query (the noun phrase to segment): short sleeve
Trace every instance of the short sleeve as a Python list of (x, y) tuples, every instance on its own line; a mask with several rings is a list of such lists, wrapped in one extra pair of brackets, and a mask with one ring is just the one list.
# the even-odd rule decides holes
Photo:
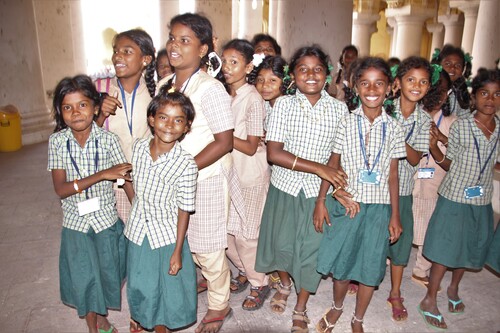
[(187, 166), (184, 170), (178, 181), (177, 196), (177, 204), (180, 209), (187, 212), (195, 212), (195, 198), (197, 182), (198, 169), (196, 164), (193, 158), (190, 158)]
[[(428, 152), (429, 148), (430, 125), (430, 118), (426, 115), (422, 115), (423, 119), (424, 118), (422, 123), (418, 129), (418, 133), (407, 143), (415, 150), (421, 152)], [(421, 112), (426, 112), (424, 111), (418, 111)]]
[(458, 156), (459, 156), (461, 152), (460, 145), (460, 141), (459, 128), (461, 121), (456, 121), (451, 124), (448, 140), (448, 147), (446, 152), (446, 156), (449, 160), (453, 160)]
[(48, 165), (47, 170), (50, 171), (60, 169), (66, 169), (64, 161), (62, 154), (61, 146), (61, 142), (60, 138), (56, 135), (57, 133), (50, 136), (48, 146)]
[(202, 96), (202, 104), (203, 112), (207, 120), (208, 125), (213, 134), (220, 133), (234, 128), (234, 123), (231, 108), (231, 98), (228, 93), (224, 90), (223, 86), (219, 84), (212, 84)]
[(266, 134), (266, 141), (284, 142), (286, 137), (286, 111), (289, 106), (289, 98), (285, 97), (281, 97), (276, 100), (272, 113), (269, 115), (268, 130)]
[(348, 114), (347, 116), (342, 117), (338, 124), (337, 130), (336, 133), (336, 137), (333, 144), (332, 151), (334, 153), (342, 155), (343, 153), (343, 147), (345, 147), (345, 141), (347, 133), (346, 132), (348, 118)]
[(262, 101), (255, 100), (250, 103), (247, 114), (246, 120), (247, 134), (251, 136), (255, 136), (260, 137), (264, 134), (264, 125), (265, 109)]
[(393, 132), (394, 130), (393, 136), (391, 141), (390, 139), (390, 158), (393, 159), (398, 159), (405, 158), (406, 156), (406, 150), (405, 141), (404, 139), (405, 135), (403, 127), (398, 123), (394, 123), (393, 126)]

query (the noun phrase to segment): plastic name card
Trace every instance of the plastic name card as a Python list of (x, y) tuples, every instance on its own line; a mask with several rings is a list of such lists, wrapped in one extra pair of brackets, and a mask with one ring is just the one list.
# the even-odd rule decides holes
[(379, 170), (370, 171), (365, 169), (361, 169), (359, 172), (358, 180), (360, 183), (367, 184), (378, 185), (380, 184), (381, 174)]
[(481, 197), (484, 195), (484, 191), (482, 186), (480, 185), (476, 185), (478, 186), (466, 187), (464, 190), (464, 195), (466, 199), (470, 199), (474, 198)]
[(418, 179), (432, 179), (434, 175), (435, 171), (435, 168), (419, 168), (417, 174)]
[(78, 203), (79, 216), (83, 216), (88, 214), (99, 210), (100, 209), (99, 198), (100, 197), (94, 197), (96, 198), (89, 199)]

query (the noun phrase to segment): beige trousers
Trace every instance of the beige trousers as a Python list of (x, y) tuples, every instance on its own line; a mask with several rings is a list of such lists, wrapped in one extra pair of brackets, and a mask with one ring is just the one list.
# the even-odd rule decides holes
[(199, 266), (201, 269), (202, 274), (207, 281), (208, 308), (211, 310), (220, 311), (225, 309), (229, 306), (230, 284), (230, 272), (224, 248), (218, 251), (210, 253), (194, 253), (192, 254), (195, 264)]
[(239, 271), (245, 274), (252, 287), (260, 287), (268, 284), (268, 278), (266, 274), (255, 271), (255, 265), (258, 239), (246, 239), (242, 237), (238, 237), (228, 234), (228, 247), (226, 251), (226, 255)]
[(416, 257), (416, 262), (412, 272), (415, 275), (422, 278), (427, 277), (429, 277), (432, 264), (432, 263), (427, 260), (422, 254), (423, 249), (423, 245), (419, 245)]

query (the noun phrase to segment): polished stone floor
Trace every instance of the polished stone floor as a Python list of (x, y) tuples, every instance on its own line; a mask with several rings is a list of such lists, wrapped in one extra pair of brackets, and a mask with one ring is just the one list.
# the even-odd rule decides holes
[[(74, 332), (86, 332), (85, 321), (77, 317), (75, 310), (62, 304), (59, 298), (58, 273), (58, 256), (62, 216), (59, 201), (53, 190), (50, 173), (46, 171), (47, 159), (47, 143), (24, 146), (20, 151), (11, 153), (0, 153), (0, 258), (0, 332), (31, 332), (35, 333)], [(467, 307), (464, 314), (452, 316), (446, 312), (446, 294), (440, 293), (438, 303), (448, 324), (450, 332), (500, 332), (500, 278), (486, 269), (478, 272), (467, 272), (461, 285), (461, 295)], [(391, 311), (386, 303), (390, 282), (388, 275), (376, 292), (365, 317), (365, 331), (370, 332), (431, 332), (417, 312), (416, 308), (425, 290), (410, 280), (411, 265), (405, 272), (403, 284), (403, 294), (410, 318), (403, 323), (394, 323), (390, 318)], [(280, 316), (269, 311), (268, 300), (262, 309), (252, 312), (242, 310), (241, 305), (246, 293), (233, 296), (230, 303), (235, 313), (223, 326), (221, 333), (260, 332), (288, 332), (291, 325), (291, 306)], [(310, 331), (314, 333), (314, 325), (331, 303), (332, 291), (331, 279), (323, 280), (316, 295), (311, 297), (308, 307), (311, 320)], [(111, 311), (109, 318), (121, 332), (128, 332), (128, 307), (124, 291), (122, 311)], [(346, 297), (345, 311), (333, 332), (350, 332), (349, 320), (354, 307), (355, 297)], [(207, 308), (206, 294), (199, 296), (198, 321), (203, 317)], [(442, 283), (445, 288), (450, 278), (449, 272)], [(195, 325), (180, 332), (194, 332)], [(290, 305), (295, 301), (295, 296), (290, 296)]]

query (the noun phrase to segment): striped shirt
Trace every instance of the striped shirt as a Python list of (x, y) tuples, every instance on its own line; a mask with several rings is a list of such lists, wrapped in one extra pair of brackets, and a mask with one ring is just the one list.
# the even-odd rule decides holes
[[(403, 158), (407, 155), (404, 140), (404, 131), (401, 125), (393, 118), (387, 115), (385, 111), (371, 123), (364, 113), (361, 107), (359, 107), (340, 121), (335, 142), (333, 152), (341, 155), (341, 165), (348, 177), (348, 187), (346, 187), (346, 191), (353, 195), (353, 200), (357, 202), (361, 202), (369, 204), (390, 204), (389, 184), (388, 183), (391, 160)], [(366, 145), (366, 153), (370, 167), (375, 171), (380, 171), (380, 184), (378, 185), (361, 183), (358, 178), (360, 171), (366, 169), (365, 162), (361, 147), (360, 132), (363, 139)], [(385, 125), (385, 138), (383, 141), (383, 128)], [(380, 151), (380, 156), (378, 162), (374, 163)]]
[(146, 235), (152, 249), (162, 247), (176, 242), (178, 215), (178, 209), (192, 213), (195, 209), (195, 196), (198, 170), (193, 157), (183, 150), (179, 143), (175, 144), (171, 151), (160, 156), (153, 162), (150, 152), (150, 139), (140, 139), (134, 143), (132, 161), (135, 196), (130, 217), (124, 232), (126, 237), (135, 244), (141, 245)]
[[(121, 163), (126, 163), (126, 158), (120, 146), (118, 138), (115, 134), (105, 131), (93, 123), (90, 135), (83, 148), (79, 144), (74, 137), (70, 128), (64, 129), (51, 135), (49, 139), (48, 160), (48, 170), (66, 170), (66, 181), (85, 178), (100, 171), (107, 169)], [(115, 224), (118, 218), (115, 206), (116, 202), (112, 185), (112, 181), (103, 180), (93, 185), (85, 191), (70, 196), (61, 200), (63, 215), (63, 227), (85, 233), (91, 228), (97, 233), (110, 227)], [(86, 200), (90, 198), (99, 198), (100, 210), (79, 217), (78, 203)], [(72, 156), (78, 168), (79, 174), (71, 161)]]
[[(297, 90), (296, 94), (291, 96), (282, 96), (276, 101), (268, 123), (269, 128), (265, 140), (284, 143), (284, 150), (289, 152), (301, 158), (323, 164), (328, 162), (334, 142), (336, 130), (340, 119), (348, 113), (347, 106), (330, 96), (326, 91), (322, 91), (320, 100), (313, 106), (301, 92)], [(306, 198), (317, 197), (322, 179), (314, 174), (295, 171), (276, 165), (272, 165), (271, 183), (280, 190), (294, 196), (298, 195), (300, 191), (304, 190)]]
[[(459, 118), (459, 119), (452, 124), (448, 141), (449, 142), (446, 157), (452, 161), (449, 170), (446, 175), (438, 190), (439, 194), (453, 201), (466, 204), (479, 205), (486, 205), (491, 203), (493, 192), (493, 169), (500, 151), (499, 133), (500, 129), (500, 121), (498, 117), (495, 117), (496, 127), (489, 141), (475, 123), (473, 114)], [(483, 196), (470, 199), (466, 199), (464, 193), (464, 188), (481, 185), (484, 192)], [(477, 141), (480, 155), (480, 164), (477, 151), (474, 141), (474, 137)], [(485, 163), (492, 151), (493, 153), (486, 166)], [(485, 167), (479, 181), (480, 169)]]
[[(394, 113), (395, 117), (404, 129), (404, 136), (406, 143), (418, 152), (427, 153), (429, 150), (429, 142), (431, 118), (427, 112), (423, 110), (422, 105), (417, 104), (413, 113), (409, 117), (405, 119), (401, 112), (400, 103), (400, 97), (395, 102), (395, 109)], [(399, 161), (398, 165), (399, 183), (399, 192), (400, 196), (406, 196), (411, 195), (415, 184), (414, 176), (419, 166), (412, 166), (406, 158)]]

